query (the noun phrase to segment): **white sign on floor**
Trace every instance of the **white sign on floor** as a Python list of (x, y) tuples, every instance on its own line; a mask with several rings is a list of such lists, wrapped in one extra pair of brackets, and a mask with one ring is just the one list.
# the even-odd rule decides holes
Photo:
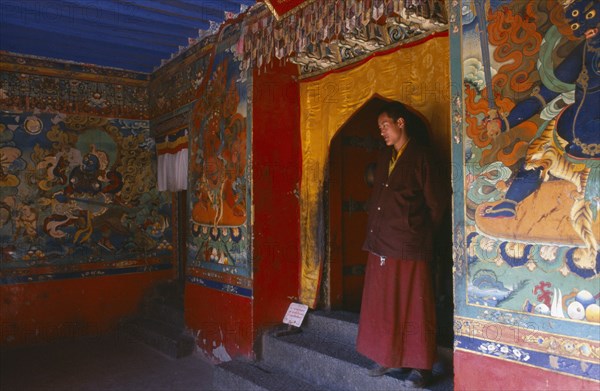
[(283, 323), (286, 324), (297, 327), (300, 327), (306, 314), (308, 310), (308, 306), (303, 304), (295, 303), (291, 303), (283, 320)]

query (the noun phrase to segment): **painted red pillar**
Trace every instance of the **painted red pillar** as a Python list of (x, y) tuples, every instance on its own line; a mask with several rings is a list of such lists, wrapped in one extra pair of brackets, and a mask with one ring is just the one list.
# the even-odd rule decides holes
[(299, 84), (294, 78), (297, 74), (297, 66), (290, 63), (283, 66), (269, 67), (267, 72), (255, 72), (253, 94), (253, 127), (252, 131), (253, 171), (254, 238), (253, 245), (254, 299), (253, 307), (256, 336), (259, 336), (264, 329), (281, 322), (290, 303), (298, 300), (300, 269), (300, 213), (298, 196), (301, 177), (302, 154), (301, 150)]

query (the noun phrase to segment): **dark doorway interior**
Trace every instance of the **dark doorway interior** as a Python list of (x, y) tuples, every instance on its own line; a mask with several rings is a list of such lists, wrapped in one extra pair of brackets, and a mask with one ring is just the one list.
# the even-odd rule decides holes
[(359, 312), (360, 308), (367, 254), (361, 250), (367, 223), (366, 203), (371, 192), (373, 170), (379, 150), (385, 146), (380, 136), (377, 124), (377, 113), (386, 101), (375, 97), (362, 107), (338, 132), (331, 142), (329, 165), (329, 192), (330, 278), (331, 308)]

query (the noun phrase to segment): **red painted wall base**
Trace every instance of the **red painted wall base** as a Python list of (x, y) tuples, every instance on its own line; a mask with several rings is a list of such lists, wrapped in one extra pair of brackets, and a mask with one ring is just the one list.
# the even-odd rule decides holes
[(252, 303), (251, 299), (207, 288), (194, 284), (187, 284), (185, 292), (185, 325), (194, 332), (197, 344), (202, 353), (213, 362), (221, 362), (239, 356), (252, 357), (253, 338), (251, 309)]
[(0, 286), (0, 343), (2, 347), (25, 345), (46, 342), (57, 339), (101, 334), (114, 330), (121, 319), (137, 312), (144, 294), (155, 284), (173, 277), (171, 270), (165, 271), (109, 276), (7, 285)]
[(600, 382), (591, 381), (544, 370), (488, 357), (477, 354), (460, 351), (455, 351), (454, 356), (454, 391), (474, 391), (521, 390), (525, 391), (536, 390), (600, 390)]

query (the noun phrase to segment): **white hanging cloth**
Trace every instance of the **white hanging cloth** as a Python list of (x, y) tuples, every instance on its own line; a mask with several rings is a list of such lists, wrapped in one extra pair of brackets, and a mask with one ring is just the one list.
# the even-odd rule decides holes
[(157, 160), (157, 182), (159, 191), (169, 191), (174, 192), (187, 189), (188, 173), (188, 138), (187, 129), (183, 129), (174, 134), (170, 134), (156, 139)]

